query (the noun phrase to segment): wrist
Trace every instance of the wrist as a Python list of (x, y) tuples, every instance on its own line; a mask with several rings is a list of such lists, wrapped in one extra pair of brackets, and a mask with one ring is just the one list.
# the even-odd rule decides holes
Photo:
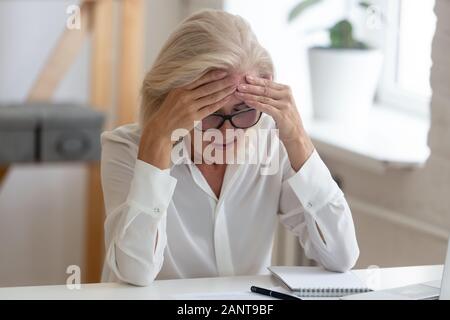
[(161, 169), (167, 169), (170, 165), (170, 156), (172, 148), (172, 143), (170, 139), (170, 136), (158, 131), (155, 127), (153, 134), (143, 134), (139, 146), (138, 155), (137, 157), (138, 159), (153, 165)]
[(292, 168), (296, 171), (300, 170), (300, 169), (306, 161), (311, 155), (315, 149), (313, 144), (306, 132), (302, 132), (302, 133), (295, 135), (291, 138), (283, 142), (289, 157), (291, 164)]

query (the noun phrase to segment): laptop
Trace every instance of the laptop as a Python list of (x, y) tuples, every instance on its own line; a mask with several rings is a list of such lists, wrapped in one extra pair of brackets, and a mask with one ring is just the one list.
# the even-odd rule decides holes
[(347, 296), (340, 299), (347, 300), (437, 300), (435, 299), (444, 300), (450, 300), (450, 239), (449, 239), (443, 273), (442, 279), (440, 280), (417, 284), (410, 285), (401, 287), (383, 290), (378, 290), (366, 293)]
[(442, 300), (450, 300), (450, 238), (449, 240), (444, 268), (443, 274), (441, 282), (441, 287), (439, 299)]

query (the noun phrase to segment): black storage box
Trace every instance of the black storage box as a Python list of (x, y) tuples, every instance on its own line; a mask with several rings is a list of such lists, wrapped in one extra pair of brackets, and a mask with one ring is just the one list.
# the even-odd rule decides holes
[(87, 106), (72, 104), (29, 103), (0, 106), (0, 164), (6, 164), (18, 162), (75, 161), (92, 161), (99, 160), (101, 152), (100, 137), (104, 121), (104, 115)]

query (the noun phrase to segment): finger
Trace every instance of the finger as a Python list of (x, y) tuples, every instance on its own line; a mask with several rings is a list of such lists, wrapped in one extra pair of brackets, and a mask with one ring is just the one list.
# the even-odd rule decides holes
[(253, 94), (240, 92), (236, 91), (234, 94), (240, 99), (244, 100), (248, 100), (261, 102), (261, 103), (270, 105), (278, 109), (281, 109), (283, 105), (280, 101), (272, 99), (272, 98), (265, 96), (255, 95)]
[(226, 96), (231, 95), (235, 92), (236, 88), (234, 84), (230, 86), (217, 92), (211, 94), (194, 101), (193, 106), (197, 110), (202, 108), (208, 105), (213, 104), (221, 100), (226, 97)]
[(211, 94), (219, 91), (230, 86), (236, 82), (235, 78), (231, 77), (225, 77), (225, 78), (208, 83), (201, 86), (193, 90), (191, 96), (194, 100), (207, 96)]
[(221, 108), (230, 100), (233, 95), (231, 94), (221, 100), (217, 102), (206, 106), (200, 109), (198, 113), (199, 117), (200, 120), (213, 113), (217, 111)]
[(252, 100), (245, 100), (245, 103), (249, 106), (254, 108), (255, 109), (267, 114), (271, 116), (276, 120), (280, 112), (280, 110), (270, 105), (262, 103), (258, 101)]
[(188, 90), (192, 90), (206, 83), (224, 78), (227, 74), (228, 73), (224, 70), (213, 70), (209, 71), (198, 79), (187, 85), (182, 88), (184, 88)]
[(282, 84), (276, 83), (272, 81), (267, 79), (249, 75), (246, 75), (246, 79), (250, 84), (262, 86), (266, 86), (273, 89), (278, 90), (282, 90), (286, 88), (286, 86)]
[(266, 86), (266, 87), (248, 84), (240, 84), (237, 89), (241, 92), (247, 93), (251, 93), (256, 95), (265, 96), (278, 100), (283, 98), (284, 97), (284, 93), (280, 91)]

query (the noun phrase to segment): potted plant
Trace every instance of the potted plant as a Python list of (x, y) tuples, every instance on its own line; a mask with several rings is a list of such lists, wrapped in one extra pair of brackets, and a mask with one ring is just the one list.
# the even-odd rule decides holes
[[(364, 119), (372, 105), (382, 65), (382, 55), (380, 50), (373, 48), (364, 42), (354, 38), (352, 23), (345, 17), (328, 28), (330, 44), (325, 47), (315, 47), (309, 48), (308, 53), (310, 71), (312, 102), (315, 119), (351, 121)], [(290, 11), (288, 21), (292, 21), (302, 14), (310, 7), (322, 2), (322, 0), (303, 0)], [(359, 7), (368, 9), (371, 5), (366, 2), (358, 2)]]

